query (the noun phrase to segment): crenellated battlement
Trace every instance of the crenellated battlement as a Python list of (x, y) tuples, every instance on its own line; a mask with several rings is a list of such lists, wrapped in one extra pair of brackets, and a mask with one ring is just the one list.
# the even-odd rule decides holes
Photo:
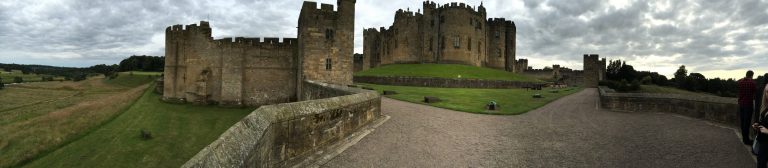
[(485, 13), (485, 11), (482, 5), (477, 7), (477, 9), (471, 6), (464, 3), (451, 2), (437, 7), (438, 10), (454, 10), (458, 9), (462, 10), (466, 10), (473, 14), (478, 15), (484, 15)]
[(174, 32), (193, 31), (206, 31), (210, 32), (211, 30), (210, 25), (209, 27), (209, 22), (205, 21), (200, 21), (200, 25), (196, 24), (183, 25), (179, 24), (167, 27), (166, 30), (166, 32)]
[(265, 38), (253, 37), (228, 37), (230, 38), (225, 38), (213, 40), (213, 44), (214, 43), (220, 46), (225, 45), (250, 46), (257, 47), (294, 47), (298, 45), (297, 38)]
[(429, 1), (424, 1), (423, 3), (423, 7), (427, 8), (436, 9), (438, 7), (437, 3), (427, 0)]

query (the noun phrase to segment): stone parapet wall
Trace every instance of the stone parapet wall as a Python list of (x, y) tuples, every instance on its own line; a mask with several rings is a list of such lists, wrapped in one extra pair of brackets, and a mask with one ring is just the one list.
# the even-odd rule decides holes
[(694, 96), (675, 94), (634, 93), (616, 93), (609, 89), (602, 86), (599, 87), (601, 107), (612, 110), (630, 112), (656, 112), (673, 113), (695, 118), (721, 123), (729, 126), (738, 127), (738, 118), (737, 114), (738, 106), (737, 102), (735, 98), (729, 98), (713, 96)]
[(501, 89), (532, 87), (539, 85), (543, 85), (545, 83), (537, 82), (505, 81), (501, 80), (491, 80), (469, 79), (450, 79), (442, 78), (420, 77), (385, 77), (363, 76), (355, 76), (353, 79), (355, 83), (364, 83), (388, 85), (407, 86), (433, 87), (448, 88), (478, 88)]
[(203, 149), (181, 167), (289, 167), (301, 162), (324, 148), (341, 142), (347, 137), (380, 117), (380, 96), (376, 92), (342, 86), (306, 81), (303, 85), (303, 94), (308, 101), (262, 106), (223, 133), (218, 139)]

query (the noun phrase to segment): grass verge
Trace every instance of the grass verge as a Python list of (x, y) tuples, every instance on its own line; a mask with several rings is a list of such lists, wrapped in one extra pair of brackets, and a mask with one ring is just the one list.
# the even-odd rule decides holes
[[(545, 105), (564, 96), (579, 92), (582, 88), (571, 88), (557, 89), (557, 93), (551, 92), (556, 89), (547, 89), (538, 91), (521, 89), (477, 89), (455, 88), (440, 88), (418, 87), (365, 84), (360, 85), (371, 87), (380, 93), (384, 90), (390, 90), (398, 92), (398, 94), (392, 95), (386, 95), (386, 97), (409, 102), (428, 105), (437, 107), (466, 112), (491, 114), (512, 115), (522, 114)], [(500, 110), (494, 111), (487, 111), (484, 106), (491, 101), (496, 101), (500, 106)], [(441, 102), (429, 104), (423, 103), (424, 96), (432, 96), (440, 98)], [(541, 94), (544, 98), (531, 98), (535, 94)]]
[[(224, 108), (212, 106), (198, 106), (186, 104), (171, 104), (160, 101), (160, 95), (153, 93), (149, 88), (136, 103), (115, 119), (81, 138), (53, 152), (24, 166), (27, 167), (162, 167), (178, 167), (214, 140), (228, 128), (255, 109), (249, 108)], [(142, 129), (150, 131), (154, 139), (143, 140), (139, 137)]]
[(355, 73), (354, 76), (400, 76), (423, 77), (452, 78), (451, 79), (459, 78), (470, 79), (500, 80), (513, 81), (517, 81), (540, 82), (540, 80), (520, 74), (495, 69), (472, 66), (453, 64), (393, 64), (391, 65), (387, 65)]

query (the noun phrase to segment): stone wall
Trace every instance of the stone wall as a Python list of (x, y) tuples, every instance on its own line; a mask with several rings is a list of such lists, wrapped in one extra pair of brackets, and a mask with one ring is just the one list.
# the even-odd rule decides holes
[(542, 85), (545, 83), (512, 81), (492, 80), (466, 79), (449, 79), (441, 78), (419, 77), (385, 77), (363, 76), (355, 76), (353, 80), (357, 83), (363, 83), (387, 85), (408, 86), (433, 87), (448, 88), (481, 88), (504, 89), (516, 88), (533, 87), (538, 85)]
[(354, 24), (355, 0), (338, 0), (339, 11), (334, 11), (334, 5), (324, 4), (318, 10), (316, 2), (304, 2), (298, 22), (298, 38), (286, 38), (282, 40), (275, 38), (252, 38), (238, 37), (213, 40), (212, 30), (208, 22), (201, 21), (199, 25), (174, 25), (166, 29), (166, 52), (163, 93), (163, 99), (167, 101), (192, 102), (203, 104), (216, 104), (234, 106), (257, 106), (295, 101), (301, 93), (301, 81), (310, 80), (343, 85), (352, 84), (353, 63), (352, 58), (354, 44)]
[(308, 81), (302, 84), (306, 101), (265, 106), (259, 108), (227, 130), (215, 141), (202, 150), (181, 167), (290, 167), (305, 160), (307, 156), (318, 152), (324, 148), (341, 142), (347, 137), (380, 117), (380, 95), (374, 92), (360, 89)]
[(214, 40), (211, 36), (211, 29), (208, 22), (201, 21), (199, 25), (193, 24), (184, 26), (180, 25), (171, 26), (166, 29), (166, 53), (164, 79), (163, 97), (167, 100), (171, 99), (204, 104), (214, 103), (237, 106), (243, 105), (252, 106), (288, 102), (295, 100), (297, 67), (296, 38), (286, 38), (281, 40), (277, 38), (226, 38)]
[(609, 89), (602, 86), (599, 88), (600, 96), (600, 103), (602, 108), (619, 111), (632, 112), (656, 112), (673, 113), (695, 118), (721, 123), (729, 126), (738, 127), (738, 120), (737, 113), (738, 106), (736, 98), (730, 98), (711, 96), (700, 96), (698, 97), (686, 95), (672, 94), (632, 93), (616, 93)]

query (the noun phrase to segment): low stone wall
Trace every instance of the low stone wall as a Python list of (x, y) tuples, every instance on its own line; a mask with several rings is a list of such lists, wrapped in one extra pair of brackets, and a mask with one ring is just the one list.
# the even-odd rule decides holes
[(738, 107), (736, 98), (730, 98), (711, 96), (694, 96), (675, 94), (632, 93), (616, 93), (611, 89), (601, 86), (599, 88), (601, 106), (606, 109), (629, 112), (656, 112), (673, 113), (695, 118), (716, 122), (735, 127), (738, 127), (738, 120), (737, 111)]
[(534, 82), (506, 81), (500, 80), (491, 80), (469, 79), (450, 79), (442, 78), (420, 77), (386, 77), (364, 76), (354, 76), (352, 80), (356, 83), (365, 83), (386, 85), (409, 86), (434, 87), (447, 88), (480, 88), (503, 89), (517, 88), (532, 87), (545, 84), (546, 83)]
[(308, 156), (317, 152), (325, 147), (339, 143), (347, 137), (380, 117), (380, 95), (373, 91), (308, 81), (303, 83), (303, 94), (308, 101), (262, 106), (231, 127), (216, 140), (201, 151), (181, 167), (290, 167), (305, 160)]

